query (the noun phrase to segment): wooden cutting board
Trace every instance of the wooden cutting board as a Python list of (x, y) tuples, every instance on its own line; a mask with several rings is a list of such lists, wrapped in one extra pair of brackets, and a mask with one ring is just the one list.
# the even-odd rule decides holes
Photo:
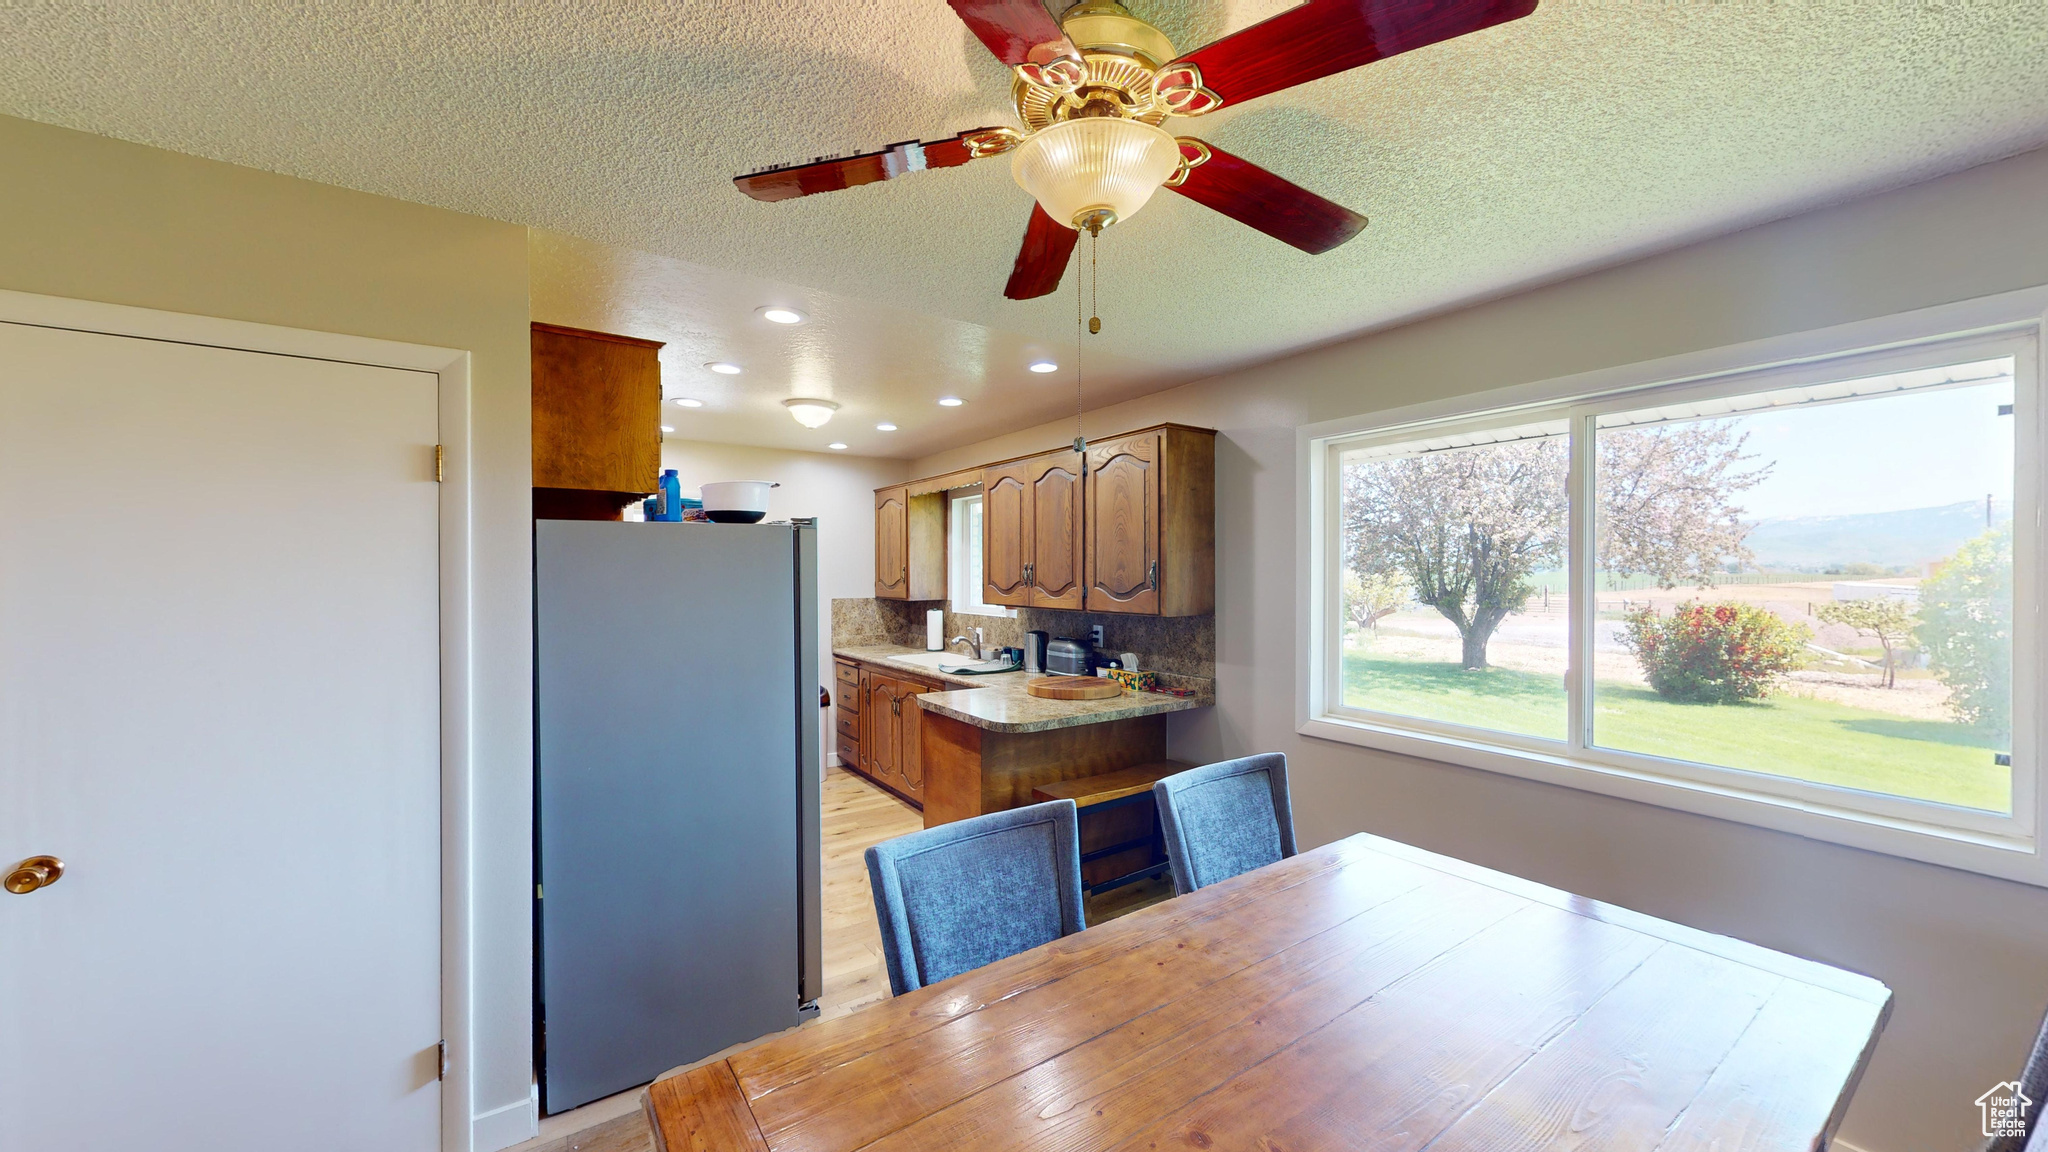
[(1122, 694), (1122, 686), (1113, 680), (1096, 677), (1076, 677), (1046, 676), (1032, 679), (1026, 683), (1026, 693), (1040, 698), (1073, 700), (1113, 698)]

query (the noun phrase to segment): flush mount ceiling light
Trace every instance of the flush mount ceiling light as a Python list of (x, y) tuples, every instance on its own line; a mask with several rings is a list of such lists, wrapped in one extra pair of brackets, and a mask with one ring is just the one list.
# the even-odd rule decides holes
[(796, 421), (805, 427), (814, 429), (824, 426), (839, 408), (838, 404), (829, 400), (806, 398), (792, 398), (782, 402)]
[(704, 365), (709, 371), (723, 375), (736, 375), (742, 373), (742, 368), (738, 365), (728, 362), (711, 362)]
[[(1422, 47), (1521, 19), (1536, 10), (1539, 0), (1309, 0), (1190, 52), (1180, 52), (1164, 33), (1113, 0), (1079, 0), (1057, 20), (1037, 0), (953, 0), (952, 7), (975, 36), (1012, 72), (1011, 95), (1017, 121), (970, 130), (934, 141), (906, 141), (877, 151), (817, 158), (807, 163), (765, 168), (734, 178), (739, 191), (759, 201), (773, 202), (882, 182), (1013, 152), (1013, 179), (1036, 199), (1004, 296), (1022, 301), (1057, 291), (1079, 236), (1131, 217), (1162, 187), (1312, 255), (1343, 245), (1367, 225), (1366, 217), (1193, 136), (1177, 136), (1160, 126), (1174, 117), (1199, 117)], [(862, 107), (869, 94), (848, 93), (849, 102)]]
[(842, 442), (834, 442), (827, 445), (828, 449), (835, 450), (846, 450), (848, 445)]
[(665, 434), (676, 432), (675, 428), (671, 426), (663, 425), (660, 430)]
[(876, 425), (877, 431), (890, 432), (897, 430), (898, 425), (888, 422), (883, 422)]
[(793, 325), (802, 323), (806, 318), (805, 314), (792, 308), (780, 306), (766, 306), (756, 310), (763, 318), (773, 323), (785, 325)]
[(1029, 371), (1040, 374), (1047, 374), (1057, 371), (1058, 367), (1056, 362), (1049, 360), (1040, 360), (1029, 364)]
[(938, 399), (937, 402), (940, 406), (951, 407), (957, 407), (964, 404), (964, 399), (954, 396), (945, 396)]
[(702, 400), (690, 397), (676, 397), (673, 401), (676, 405), (688, 408), (700, 408), (704, 406), (704, 402)]

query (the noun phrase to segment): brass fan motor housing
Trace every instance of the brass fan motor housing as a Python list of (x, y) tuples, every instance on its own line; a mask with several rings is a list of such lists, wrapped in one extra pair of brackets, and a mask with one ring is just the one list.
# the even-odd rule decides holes
[(1034, 83), (1020, 74), (1013, 81), (1013, 101), (1028, 134), (1070, 119), (1112, 115), (1158, 126), (1171, 112), (1154, 93), (1154, 74), (1175, 56), (1173, 46), (1164, 34), (1112, 0), (1082, 0), (1062, 16), (1062, 28), (1081, 53), (1084, 75), (1072, 89), (1065, 90)]

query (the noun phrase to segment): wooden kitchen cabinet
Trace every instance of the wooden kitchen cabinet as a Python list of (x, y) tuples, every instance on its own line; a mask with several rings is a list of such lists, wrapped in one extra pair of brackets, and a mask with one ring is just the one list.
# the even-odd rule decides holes
[(923, 778), (920, 751), (922, 716), (914, 697), (938, 686), (917, 679), (880, 672), (868, 666), (860, 671), (861, 698), (859, 720), (860, 771), (878, 783), (915, 802), (922, 802)]
[(1090, 611), (1167, 616), (1199, 615), (1214, 611), (1214, 431), (1166, 425), (1092, 443), (1087, 452), (1085, 568), (1085, 608)]
[(1080, 609), (1085, 601), (1083, 550), (1083, 479), (1082, 456), (1068, 449), (986, 468), (982, 473), (984, 602), (1015, 607)]
[(861, 769), (860, 726), (861, 708), (860, 668), (852, 661), (836, 660), (834, 698), (836, 705), (837, 750), (842, 766), (857, 771)]
[(908, 485), (896, 485), (875, 491), (875, 594), (878, 599), (937, 600), (947, 597), (946, 532), (946, 497), (944, 492), (911, 492)]
[(538, 323), (531, 324), (532, 479), (536, 515), (546, 518), (618, 519), (620, 507), (655, 490), (660, 466), (660, 342)]

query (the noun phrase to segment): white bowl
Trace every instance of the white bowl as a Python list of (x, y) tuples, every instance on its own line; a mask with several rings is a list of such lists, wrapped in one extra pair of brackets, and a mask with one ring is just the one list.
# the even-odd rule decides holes
[(769, 489), (779, 487), (779, 483), (758, 481), (738, 481), (734, 482), (708, 482), (701, 485), (701, 495), (705, 512), (710, 519), (720, 522), (755, 523), (764, 518), (767, 512)]

